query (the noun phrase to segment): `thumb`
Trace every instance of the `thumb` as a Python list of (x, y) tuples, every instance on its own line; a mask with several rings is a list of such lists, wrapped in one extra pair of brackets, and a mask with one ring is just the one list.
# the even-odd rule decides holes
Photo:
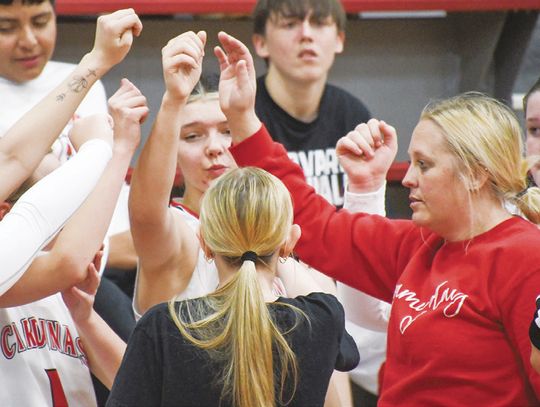
[(122, 33), (119, 40), (119, 45), (124, 46), (131, 46), (133, 42), (133, 32), (131, 28), (129, 28)]
[(206, 31), (200, 30), (202, 31), (197, 32), (197, 35), (203, 44), (203, 47), (206, 43), (207, 37), (207, 35)]
[(379, 128), (382, 134), (384, 142), (384, 144), (391, 148), (397, 148), (397, 134), (396, 129), (392, 126), (383, 121), (380, 121)]

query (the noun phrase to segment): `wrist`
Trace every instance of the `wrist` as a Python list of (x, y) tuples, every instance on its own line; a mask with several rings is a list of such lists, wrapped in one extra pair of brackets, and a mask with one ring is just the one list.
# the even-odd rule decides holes
[(188, 103), (187, 102), (189, 96), (186, 97), (172, 94), (172, 93), (166, 90), (162, 98), (162, 105), (161, 103), (162, 108), (169, 109), (173, 109), (177, 110), (179, 107), (183, 106)]
[(366, 193), (375, 192), (379, 190), (384, 186), (386, 181), (385, 177), (371, 177), (368, 179), (355, 182), (354, 180), (350, 179), (348, 181), (348, 186), (347, 190), (352, 193), (357, 193), (361, 194)]
[(91, 330), (93, 325), (96, 323), (96, 315), (97, 315), (93, 309), (93, 307), (92, 306), (89, 312), (85, 317), (81, 318), (73, 318), (74, 321), (80, 334), (84, 333), (83, 332)]
[(79, 65), (88, 69), (96, 74), (96, 79), (99, 79), (113, 67), (113, 64), (107, 63), (107, 58), (104, 57), (102, 52), (98, 50), (94, 49), (89, 52), (83, 56)]
[(241, 114), (235, 115), (227, 115), (227, 119), (232, 136), (234, 144), (238, 144), (251, 136), (256, 133), (260, 129), (262, 124), (256, 114), (254, 110), (249, 111)]
[(131, 141), (125, 140), (115, 140), (112, 151), (113, 151), (113, 156), (120, 158), (124, 158), (130, 161), (137, 148), (138, 144)]

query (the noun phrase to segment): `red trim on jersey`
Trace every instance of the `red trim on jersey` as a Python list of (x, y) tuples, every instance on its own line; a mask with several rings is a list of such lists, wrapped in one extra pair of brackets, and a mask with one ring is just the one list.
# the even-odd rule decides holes
[(186, 206), (180, 202), (179, 201), (171, 200), (170, 203), (170, 205), (174, 207), (181, 208), (196, 218), (199, 219), (199, 215)]

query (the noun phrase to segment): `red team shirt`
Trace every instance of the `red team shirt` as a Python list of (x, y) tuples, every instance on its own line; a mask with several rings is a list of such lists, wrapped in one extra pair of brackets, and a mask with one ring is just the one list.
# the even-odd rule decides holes
[(295, 222), (302, 227), (302, 237), (296, 249), (303, 261), (336, 279), (376, 297), (393, 303), (388, 330), (387, 360), (379, 405), (386, 406), (420, 405), (431, 406), (443, 405), (506, 406), (539, 405), (540, 376), (533, 371), (529, 363), (530, 345), (528, 337), (528, 328), (540, 282), (540, 231), (532, 224), (518, 217), (513, 217), (469, 242), (446, 242), (441, 237), (406, 220), (393, 221), (382, 217), (338, 211), (306, 185), (301, 169), (289, 160), (282, 146), (273, 142), (264, 127), (253, 136), (230, 149), (239, 166), (253, 165), (263, 168), (277, 176), (287, 185), (295, 204)]

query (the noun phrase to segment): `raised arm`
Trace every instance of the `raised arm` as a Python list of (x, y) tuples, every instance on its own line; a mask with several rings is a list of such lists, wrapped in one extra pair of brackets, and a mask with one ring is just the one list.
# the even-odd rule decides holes
[[(75, 285), (86, 277), (87, 267), (101, 246), (112, 215), (119, 192), (132, 157), (140, 139), (140, 122), (146, 115), (148, 111), (145, 98), (135, 86), (124, 79), (120, 88), (110, 99), (109, 104), (114, 121), (114, 144), (112, 158), (95, 187), (84, 203), (70, 219), (58, 236), (52, 248), (47, 254), (36, 259), (24, 275), (1, 299), (2, 306), (14, 306), (34, 301)], [(72, 140), (91, 134), (113, 132), (106, 115), (94, 115), (77, 121), (72, 131)]]
[(188, 32), (171, 39), (162, 51), (163, 74), (166, 88), (158, 114), (150, 135), (142, 151), (132, 177), (129, 201), (131, 230), (136, 251), (139, 258), (139, 266), (135, 308), (141, 313), (152, 305), (170, 299), (174, 295), (179, 293), (179, 287), (186, 287), (182, 283), (189, 279), (194, 268), (198, 251), (198, 242), (189, 226), (169, 208), (170, 194), (176, 172), (178, 144), (180, 133), (180, 117), (187, 100), (200, 77), (206, 39), (206, 32)]
[[(274, 174), (283, 181), (291, 193), (295, 208), (295, 222), (302, 227), (302, 236), (297, 247), (297, 252), (306, 263), (324, 273), (379, 298), (389, 301), (392, 297), (397, 279), (401, 271), (401, 256), (421, 244), (421, 238), (409, 221), (399, 222), (362, 214), (351, 215), (348, 211), (338, 211), (306, 184), (301, 168), (290, 161), (283, 146), (273, 142), (255, 114), (251, 96), (253, 89), (249, 50), (241, 42), (226, 34), (220, 33), (222, 48), (215, 51), (221, 66), (220, 97), (222, 108), (229, 121), (233, 140), (231, 151), (239, 166), (253, 165), (258, 166)], [(384, 146), (393, 148), (397, 143), (397, 136), (390, 126), (383, 124), (384, 144), (374, 151), (376, 155)], [(411, 233), (415, 234), (408, 241), (411, 245), (404, 248), (402, 236)]]
[(59, 135), (92, 85), (112, 67), (123, 59), (129, 50), (133, 40), (133, 35), (139, 35), (142, 28), (141, 22), (132, 9), (118, 11), (109, 15), (98, 17), (95, 41), (92, 51), (86, 54), (70, 76), (51, 92), (38, 104), (21, 118), (6, 134), (0, 141), (0, 200), (4, 200), (29, 176), (49, 150), (52, 144)]

